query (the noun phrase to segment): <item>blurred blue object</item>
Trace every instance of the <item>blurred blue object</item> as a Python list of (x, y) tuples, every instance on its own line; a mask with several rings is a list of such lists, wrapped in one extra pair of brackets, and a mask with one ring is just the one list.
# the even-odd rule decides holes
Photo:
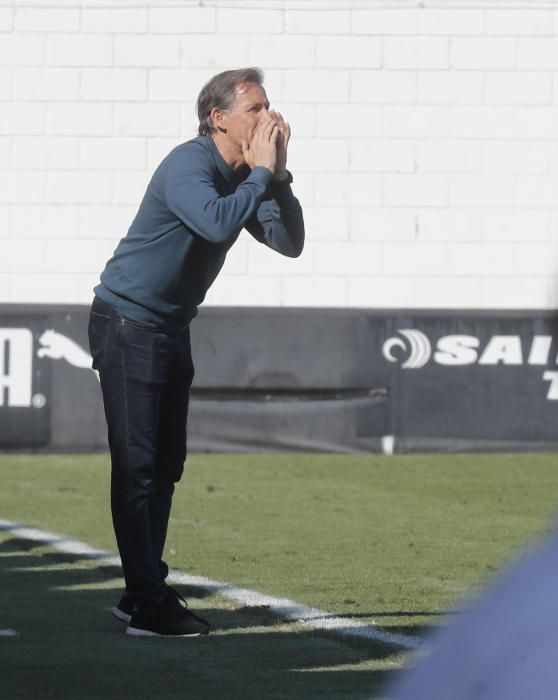
[(521, 561), (503, 575), (490, 590), (459, 615), (456, 621), (433, 636), (426, 650), (427, 656), (401, 675), (387, 694), (390, 700), (553, 700), (558, 699), (558, 533), (554, 532), (551, 537), (528, 551)]

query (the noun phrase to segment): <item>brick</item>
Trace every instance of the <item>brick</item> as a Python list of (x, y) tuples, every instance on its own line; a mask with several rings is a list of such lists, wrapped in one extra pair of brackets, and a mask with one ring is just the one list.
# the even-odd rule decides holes
[(149, 137), (147, 140), (147, 168), (151, 173), (161, 162), (175, 147), (186, 140), (185, 138), (169, 137)]
[(379, 209), (353, 207), (350, 211), (350, 240), (367, 240), (382, 241), (405, 240), (410, 241), (414, 239), (416, 226), (414, 212), (408, 210), (383, 208)]
[(339, 68), (380, 68), (382, 64), (382, 47), (381, 38), (353, 36), (347, 36), (321, 37), (317, 40), (316, 61), (318, 67)]
[(144, 138), (94, 138), (85, 137), (80, 140), (80, 155), (79, 160), (81, 169), (108, 170), (139, 170), (144, 171), (146, 167), (146, 143)]
[(29, 134), (42, 134), (45, 127), (45, 107), (43, 104), (19, 103), (3, 103), (0, 110), (0, 134), (9, 134), (13, 136)]
[(416, 144), (416, 158), (417, 168), (419, 172), (447, 173), (480, 172), (482, 168), (481, 147), (480, 142), (469, 140), (462, 141), (448, 140), (442, 140), (428, 141), (422, 140)]
[(114, 248), (121, 238), (125, 236), (136, 214), (139, 202), (136, 202), (133, 206), (129, 205), (82, 205), (78, 207), (79, 216), (78, 231), (79, 237), (85, 239), (109, 239), (114, 241)]
[(417, 34), (418, 28), (418, 14), (416, 9), (400, 8), (389, 9), (377, 8), (371, 9), (354, 9), (351, 14), (353, 34), (362, 34), (382, 36), (399, 35), (412, 35)]
[(150, 10), (149, 21), (149, 29), (151, 33), (191, 34), (200, 33), (205, 33), (209, 34), (215, 32), (216, 28), (216, 13), (215, 9), (208, 7), (167, 7), (159, 8), (151, 6)]
[(3, 246), (8, 263), (7, 268), (18, 275), (30, 272), (42, 272), (45, 268), (45, 244), (43, 240), (36, 239), (22, 241), (18, 240), (4, 241)]
[(236, 66), (250, 65), (249, 57), (249, 37), (234, 35), (204, 34), (202, 35), (187, 35), (182, 37), (180, 46), (182, 66), (189, 69), (199, 67), (211, 67), (216, 72), (230, 68), (232, 56)]
[(314, 276), (307, 278), (284, 277), (282, 281), (282, 292), (281, 297), (282, 305), (297, 307), (301, 305), (316, 307), (333, 307), (346, 306), (348, 301), (348, 279), (331, 276)]
[(446, 69), (449, 65), (449, 42), (447, 38), (427, 37), (385, 37), (384, 42), (384, 67), (388, 69), (429, 70)]
[(352, 172), (411, 172), (415, 169), (414, 146), (412, 142), (403, 140), (366, 140), (356, 139), (351, 141), (351, 164), (350, 168)]
[(227, 8), (223, 7), (218, 9), (217, 14), (217, 33), (260, 34), (282, 34), (284, 31), (284, 13), (279, 10), (266, 10), (235, 8)]
[(270, 100), (271, 106), (277, 108), (280, 101), (285, 100), (285, 92), (283, 84), (283, 70), (266, 68), (265, 73), (265, 82), (264, 87), (269, 100)]
[(144, 35), (116, 35), (114, 39), (114, 66), (151, 67), (168, 67), (181, 65), (181, 38), (174, 36)]
[(80, 13), (78, 8), (64, 8), (64, 9), (53, 7), (44, 8), (36, 7), (20, 7), (16, 6), (15, 11), (14, 24), (16, 31), (23, 32), (78, 32), (80, 28)]
[(110, 36), (78, 34), (49, 34), (47, 38), (47, 64), (57, 66), (110, 66), (112, 62), (112, 42)]
[(316, 174), (314, 173), (295, 173), (296, 178), (296, 182), (293, 189), (296, 197), (299, 199), (303, 209), (307, 207), (315, 206)]
[(418, 103), (423, 104), (482, 104), (484, 97), (484, 75), (480, 72), (450, 71), (433, 71), (418, 73)]
[(376, 70), (353, 70), (351, 74), (351, 103), (399, 104), (403, 103), (413, 104), (417, 99), (416, 73), (412, 72)]
[(12, 207), (8, 205), (2, 205), (0, 208), (0, 238), (6, 238), (10, 237), (12, 229)]
[(384, 136), (394, 138), (420, 138), (443, 139), (449, 136), (450, 113), (449, 106), (385, 106), (384, 111)]
[(426, 206), (445, 206), (448, 202), (448, 178), (442, 175), (420, 174), (385, 174), (383, 182), (383, 203), (391, 207)]
[[(514, 135), (519, 139), (546, 139), (550, 140), (558, 138), (558, 107), (554, 106), (540, 107), (535, 106), (527, 107), (522, 106), (515, 109), (515, 130)], [(506, 135), (500, 134), (505, 139)]]
[(448, 35), (452, 36), (467, 35), (479, 35), (483, 33), (484, 29), (484, 19), (482, 10), (470, 8), (465, 9), (461, 9), (453, 7), (449, 8), (426, 8), (422, 7), (418, 14), (419, 20), (419, 26), (418, 33), (422, 35)]
[(334, 172), (347, 171), (349, 167), (349, 144), (341, 139), (333, 140), (317, 139), (307, 140), (297, 139), (289, 148), (289, 166), (296, 172)]
[(494, 278), (487, 276), (483, 281), (483, 307), (488, 308), (512, 309), (525, 308), (537, 308), (542, 309), (551, 307), (547, 287), (547, 282), (543, 279), (537, 278), (523, 279), (519, 285), (516, 278)]
[(13, 232), (16, 237), (22, 239), (71, 239), (77, 237), (78, 225), (78, 208), (72, 205), (64, 206), (49, 205), (21, 206), (15, 206), (13, 212)]
[(10, 7), (2, 7), (0, 10), (0, 32), (11, 32), (13, 29), (13, 9)]
[(13, 71), (11, 69), (1, 68), (0, 71), (0, 100), (10, 100), (12, 96)]
[(282, 113), (286, 121), (290, 124), (292, 132), (293, 145), (297, 139), (311, 138), (316, 135), (316, 121), (317, 123), (316, 109), (314, 105), (295, 103), (289, 103), (286, 108), (286, 111)]
[(457, 174), (452, 178), (452, 205), (471, 207), (503, 207), (510, 206), (514, 201), (515, 195), (514, 176), (498, 174), (499, 175)]
[(483, 145), (483, 170), (487, 173), (547, 173), (550, 167), (551, 151), (547, 142), (543, 141), (538, 142), (532, 141), (486, 141)]
[(281, 281), (279, 277), (259, 276), (220, 275), (212, 287), (211, 287), (204, 303), (205, 306), (217, 305), (222, 306), (279, 306), (281, 302)]
[(160, 101), (175, 102), (192, 101), (197, 98), (199, 91), (210, 75), (207, 70), (187, 70), (179, 68), (167, 69), (158, 68), (149, 70), (148, 83), (148, 88), (149, 100), (154, 101)]
[(56, 275), (44, 273), (30, 273), (12, 276), (12, 298), (21, 303), (73, 303), (77, 301), (77, 292), (78, 276), (74, 274), (62, 274)]
[[(249, 40), (248, 61), (250, 65), (260, 65), (275, 68), (313, 68), (316, 64), (316, 42), (322, 41), (311, 37), (291, 36), (279, 35), (257, 36), (250, 36)], [(318, 60), (318, 66), (322, 64)]]
[(448, 209), (433, 208), (431, 209), (420, 209), (416, 215), (416, 236), (418, 240), (425, 241), (481, 241), (483, 236), (483, 212), (472, 209)]
[(93, 299), (94, 294), (93, 289), (99, 282), (99, 272), (95, 273), (81, 273), (78, 278), (78, 286), (76, 299), (76, 303), (78, 303), (90, 305)]
[(381, 256), (382, 244), (375, 242), (325, 242), (315, 248), (315, 273), (322, 275), (368, 275), (382, 270)]
[(79, 83), (80, 79), (79, 70), (71, 68), (23, 68), (14, 70), (14, 94), (16, 100), (47, 101), (75, 101), (79, 99)]
[(453, 68), (469, 70), (509, 70), (515, 68), (516, 58), (516, 39), (486, 37), (480, 38), (467, 38), (457, 37), (452, 39), (450, 50), (450, 63)]
[(286, 70), (284, 74), (285, 88), (285, 97), (287, 101), (304, 102), (321, 102), (332, 103), (349, 102), (350, 80), (347, 71), (323, 70)]
[(79, 140), (75, 137), (18, 136), (14, 138), (13, 153), (13, 159), (14, 167), (21, 169), (40, 169), (44, 170), (69, 169), (79, 169)]
[(472, 275), (468, 277), (458, 277), (438, 276), (430, 278), (421, 277), (416, 280), (415, 291), (415, 303), (418, 308), (470, 308), (474, 309), (483, 307), (483, 288), (478, 276)]
[(451, 124), (450, 133), (453, 138), (471, 138), (476, 139), (507, 138), (512, 139), (516, 136), (517, 113), (516, 108), (501, 106), (456, 106), (451, 111)]
[(381, 201), (381, 181), (379, 176), (371, 174), (340, 174), (318, 173), (317, 178), (316, 189), (317, 203), (322, 205), (341, 206), (379, 206)]
[(12, 164), (12, 138), (6, 137), (0, 137), (0, 163), (2, 163), (5, 168), (9, 168)]
[(50, 103), (47, 107), (47, 127), (49, 135), (82, 135), (86, 136), (101, 135), (110, 135), (112, 131), (112, 105), (100, 103)]
[(517, 175), (516, 190), (517, 205), (526, 208), (532, 207), (537, 208), (554, 208), (556, 205), (556, 195), (558, 184), (558, 175), (522, 175)]
[(304, 207), (304, 220), (307, 240), (317, 241), (338, 240), (347, 240), (349, 236), (348, 212), (345, 207), (321, 207), (309, 208)]
[(152, 174), (143, 172), (116, 172), (113, 177), (113, 200), (115, 204), (122, 205), (139, 205), (144, 195)]
[(147, 104), (142, 105), (140, 110), (136, 105), (120, 104), (115, 106), (114, 111), (115, 126), (116, 132), (119, 136), (166, 136), (179, 136), (180, 111), (178, 105), (166, 104)]
[(29, 171), (16, 171), (0, 170), (0, 203), (9, 204), (29, 204), (42, 203), (44, 198), (45, 186), (45, 176), (43, 172)]
[(137, 101), (147, 100), (147, 71), (139, 69), (99, 68), (85, 68), (81, 74), (81, 96), (84, 100)]
[(381, 270), (383, 274), (392, 274), (397, 276), (412, 275), (418, 277), (447, 273), (448, 253), (448, 246), (441, 242), (417, 242), (413, 244), (402, 242), (387, 242), (382, 245), (382, 265)]
[(289, 276), (299, 275), (310, 275), (313, 270), (313, 251), (311, 246), (305, 250), (301, 256), (295, 259), (286, 257), (277, 253), (266, 246), (257, 243), (252, 244), (247, 248), (248, 270), (249, 274), (263, 274)]
[(495, 242), (530, 241), (546, 241), (549, 237), (551, 215), (548, 211), (522, 210), (512, 209), (514, 210), (496, 210), (483, 212), (483, 231), (485, 240)]
[(523, 35), (526, 36), (549, 36), (553, 34), (553, 11), (540, 8), (532, 10), (521, 8), (507, 8), (506, 10), (490, 9), (485, 10), (486, 33), (490, 35), (505, 35), (515, 37)]
[(12, 33), (1, 36), (2, 48), (0, 52), (0, 66), (40, 66), (44, 64), (45, 50), (45, 36), (38, 34), (20, 34)]
[(317, 111), (317, 137), (356, 138), (373, 138), (382, 136), (382, 109), (378, 106), (344, 104), (346, 105), (319, 105)]
[(522, 38), (518, 40), (517, 57), (517, 66), (519, 70), (541, 70), (545, 71), (558, 69), (558, 37), (540, 38), (535, 39), (527, 38)]
[(536, 73), (532, 72), (518, 73), (506, 73), (486, 74), (486, 103), (491, 104), (548, 104), (552, 102), (553, 80), (551, 73)]
[(78, 240), (76, 241), (55, 241), (47, 242), (45, 253), (45, 267), (47, 272), (62, 273), (91, 273), (98, 272), (103, 269), (107, 259), (113, 254), (113, 242), (101, 240), (90, 241)]
[(112, 178), (109, 172), (101, 172), (82, 171), (78, 173), (72, 172), (49, 172), (47, 176), (46, 193), (47, 201), (53, 204), (110, 203), (112, 198)]
[(321, 9), (317, 12), (312, 10), (307, 10), (289, 9), (286, 13), (286, 34), (325, 35), (348, 34), (351, 29), (351, 17), (352, 13), (346, 10), (333, 10)]
[(374, 275), (370, 276), (349, 277), (348, 282), (349, 287), (348, 296), (348, 305), (352, 307), (385, 308), (413, 308), (416, 304), (416, 281), (411, 277), (406, 278), (389, 276)]
[(148, 9), (139, 7), (127, 8), (103, 8), (85, 7), (81, 9), (82, 15), (82, 31), (86, 33), (121, 33), (125, 34), (140, 33), (148, 32)]
[(500, 244), (483, 242), (484, 243), (454, 243), (449, 246), (449, 272), (458, 275), (475, 275), (484, 276), (513, 275), (517, 274), (516, 265), (516, 259), (512, 247), (504, 243)]
[(234, 275), (244, 275), (248, 273), (248, 247), (251, 242), (247, 240), (250, 236), (243, 235), (231, 248), (228, 252), (226, 260), (221, 273), (219, 274)]

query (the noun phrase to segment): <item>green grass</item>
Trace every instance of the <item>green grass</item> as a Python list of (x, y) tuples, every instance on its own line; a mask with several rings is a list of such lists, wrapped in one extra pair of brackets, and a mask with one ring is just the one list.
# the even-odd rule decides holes
[[(558, 475), (555, 455), (484, 455), (364, 456), (266, 455), (195, 455), (189, 458), (183, 483), (177, 488), (168, 539), (167, 560), (173, 568), (286, 597), (402, 633), (421, 634), (425, 628), (442, 624), (470, 592), (486, 583), (525, 543), (546, 530), (556, 505)], [(21, 631), (16, 639), (0, 638), (0, 670), (5, 697), (107, 698), (142, 697), (239, 698), (377, 698), (385, 678), (405, 661), (402, 653), (376, 644), (343, 640), (281, 622), (265, 611), (237, 608), (222, 600), (188, 590), (193, 605), (206, 612), (217, 631), (203, 640), (130, 640), (104, 610), (114, 604), (121, 583), (118, 570), (20, 541), (5, 533), (0, 540), (0, 564), (4, 605), (0, 625)], [(5, 455), (0, 458), (0, 518), (71, 536), (99, 548), (115, 551), (108, 504), (109, 465), (107, 455)]]

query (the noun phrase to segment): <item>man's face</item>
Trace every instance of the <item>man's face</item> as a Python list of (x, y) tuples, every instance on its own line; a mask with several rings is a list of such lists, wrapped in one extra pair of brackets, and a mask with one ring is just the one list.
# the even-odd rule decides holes
[(230, 110), (223, 114), (222, 128), (226, 129), (227, 139), (240, 149), (243, 140), (249, 145), (254, 131), (262, 119), (267, 118), (269, 105), (265, 91), (260, 85), (253, 83), (247, 83), (238, 86), (235, 100)]

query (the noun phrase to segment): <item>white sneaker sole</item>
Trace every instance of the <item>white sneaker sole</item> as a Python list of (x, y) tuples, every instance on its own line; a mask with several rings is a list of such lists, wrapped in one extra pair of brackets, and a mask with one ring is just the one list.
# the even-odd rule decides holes
[(167, 637), (196, 637), (201, 636), (201, 633), (181, 634), (180, 635), (168, 634), (166, 635), (151, 631), (138, 628), (131, 627), (129, 626), (126, 631), (126, 635), (137, 636), (144, 636)]
[(125, 613), (115, 606), (111, 610), (112, 615), (119, 620), (124, 622), (129, 623), (131, 619), (131, 615)]

